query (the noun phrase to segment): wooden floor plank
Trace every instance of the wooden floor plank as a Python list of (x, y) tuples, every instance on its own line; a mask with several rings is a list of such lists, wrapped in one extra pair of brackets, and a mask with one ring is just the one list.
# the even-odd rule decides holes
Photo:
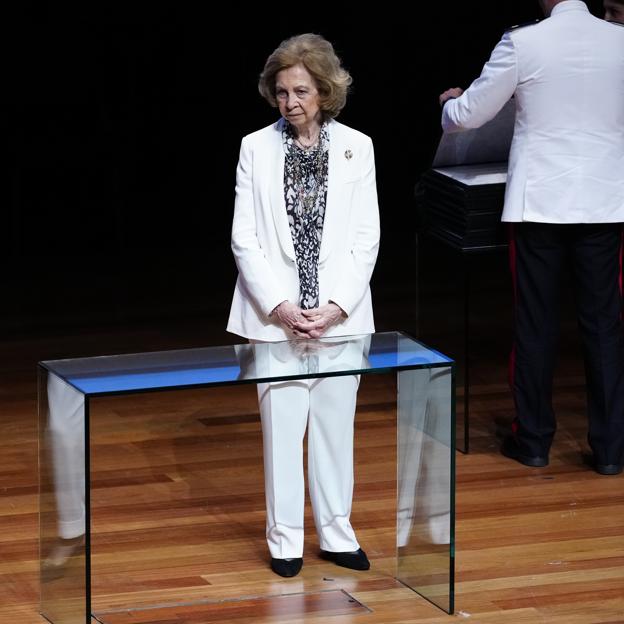
[(173, 605), (139, 610), (127, 610), (120, 612), (99, 612), (94, 615), (103, 624), (160, 624), (169, 623), (174, 624), (219, 623), (225, 620), (235, 622), (271, 617), (278, 621), (282, 621), (300, 617), (316, 616), (326, 618), (332, 618), (341, 615), (352, 616), (371, 612), (343, 590), (329, 590), (314, 593), (292, 594), (280, 596), (264, 596), (215, 602)]

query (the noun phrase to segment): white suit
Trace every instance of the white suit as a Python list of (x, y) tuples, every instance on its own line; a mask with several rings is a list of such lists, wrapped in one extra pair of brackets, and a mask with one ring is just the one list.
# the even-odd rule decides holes
[[(285, 156), (282, 141), (283, 119), (272, 125), (245, 137), (242, 142), (237, 172), (235, 208), (232, 231), (232, 247), (239, 273), (233, 298), (227, 330), (243, 337), (265, 341), (286, 340), (292, 338), (270, 314), (279, 303), (286, 300), (297, 303), (299, 299), (299, 281), (293, 244), (286, 211), (283, 182)], [(319, 298), (321, 305), (331, 300), (338, 304), (349, 316), (326, 332), (328, 336), (374, 333), (374, 326), (369, 283), (376, 260), (379, 242), (379, 224), (373, 148), (370, 138), (335, 121), (329, 121), (328, 128), (330, 139), (327, 202), (319, 261)]]
[(443, 108), (442, 124), (445, 130), (479, 127), (492, 118), (514, 94), (516, 102), (516, 118), (502, 221), (512, 222), (573, 223), (608, 223), (624, 221), (624, 28), (592, 16), (583, 1), (567, 0), (555, 6), (550, 17), (537, 24), (508, 31), (493, 51), (479, 78), (458, 98), (447, 101)]
[[(298, 382), (259, 384), (258, 389), (263, 430), (265, 483), (267, 510), (267, 539), (271, 556), (280, 559), (301, 557), (303, 550), (303, 526), (305, 487), (303, 476), (303, 438), (308, 428), (308, 482), (321, 549), (336, 552), (354, 551), (360, 548), (349, 520), (353, 487), (353, 427), (358, 379), (355, 375)], [(299, 303), (299, 278), (294, 247), (287, 216), (284, 194), (284, 172), (285, 156), (282, 135), (284, 119), (246, 137), (242, 141), (237, 172), (235, 208), (232, 231), (232, 247), (239, 273), (227, 328), (231, 332), (255, 341), (271, 342), (292, 339), (271, 312), (284, 300)], [(328, 122), (329, 146), (327, 201), (318, 265), (319, 301), (321, 306), (332, 300), (348, 315), (328, 330), (326, 336), (365, 334), (375, 332), (369, 283), (375, 263), (379, 244), (379, 221), (373, 148), (370, 138), (335, 121)]]

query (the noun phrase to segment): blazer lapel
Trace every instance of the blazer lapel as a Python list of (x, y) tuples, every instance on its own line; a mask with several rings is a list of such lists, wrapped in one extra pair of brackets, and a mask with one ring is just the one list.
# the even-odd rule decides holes
[[(324, 262), (329, 255), (336, 241), (346, 234), (344, 230), (350, 207), (350, 196), (354, 185), (346, 183), (356, 177), (352, 169), (355, 165), (353, 154), (353, 147), (346, 144), (338, 122), (331, 121), (328, 127), (330, 139), (330, 144), (328, 166), (328, 189), (322, 239), (319, 255), (319, 262)], [(350, 149), (351, 158), (348, 157)]]
[(272, 152), (270, 160), (272, 164), (269, 173), (271, 177), (271, 193), (270, 202), (276, 229), (281, 246), (285, 254), (292, 260), (296, 259), (295, 252), (288, 220), (284, 195), (284, 174), (285, 158), (282, 140), (282, 131), (284, 120), (280, 119), (275, 125), (276, 130), (272, 136), (272, 143), (271, 148)]

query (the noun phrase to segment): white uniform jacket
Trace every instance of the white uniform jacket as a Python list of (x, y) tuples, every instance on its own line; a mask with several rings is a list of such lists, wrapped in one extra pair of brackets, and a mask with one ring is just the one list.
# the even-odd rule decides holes
[[(232, 248), (239, 273), (233, 298), (227, 330), (246, 338), (265, 341), (277, 341), (291, 338), (271, 313), (283, 300), (299, 303), (299, 281), (295, 254), (285, 205), (284, 190), (284, 149), (282, 139), (283, 118), (276, 123), (243, 138), (237, 172), (235, 206), (232, 230)], [(333, 120), (327, 125), (330, 139), (327, 199), (319, 261), (319, 298), (321, 306), (333, 300), (349, 315), (327, 331), (326, 336), (349, 335), (375, 332), (369, 283), (376, 260), (379, 243), (379, 220), (373, 147), (371, 139), (363, 134)]]
[(554, 7), (550, 17), (536, 24), (507, 32), (493, 51), (479, 78), (457, 99), (447, 101), (443, 109), (442, 124), (445, 130), (479, 127), (493, 117), (514, 94), (516, 102), (516, 121), (509, 162), (503, 221), (518, 222), (525, 221), (551, 223), (604, 223), (624, 221), (624, 28), (592, 16), (583, 1), (565, 0)]

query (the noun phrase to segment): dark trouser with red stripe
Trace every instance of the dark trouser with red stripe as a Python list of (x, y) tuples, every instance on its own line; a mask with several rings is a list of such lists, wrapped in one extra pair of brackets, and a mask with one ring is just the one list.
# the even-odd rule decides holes
[(622, 299), (620, 285), (621, 224), (546, 224), (529, 222), (513, 224), (510, 229), (510, 256), (515, 295), (515, 339), (510, 366), (512, 387), (516, 408), (514, 431), (520, 448), (525, 455), (547, 457), (555, 433), (556, 422), (552, 406), (552, 386), (559, 326), (559, 292), (562, 274), (568, 263), (572, 271), (580, 330), (583, 337), (589, 424), (588, 440), (598, 464), (622, 463), (624, 456), (624, 330), (622, 322)]

